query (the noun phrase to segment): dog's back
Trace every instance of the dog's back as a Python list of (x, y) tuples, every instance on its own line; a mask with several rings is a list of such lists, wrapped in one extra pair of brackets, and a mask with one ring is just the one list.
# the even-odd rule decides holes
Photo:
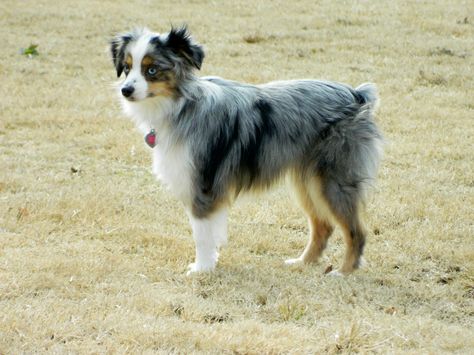
[(185, 103), (176, 116), (177, 127), (193, 147), (196, 166), (201, 173), (199, 182), (204, 192), (217, 194), (226, 193), (230, 185), (238, 191), (267, 187), (291, 169), (314, 175), (337, 175), (341, 183), (352, 185), (366, 185), (375, 178), (380, 152), (381, 136), (372, 118), (377, 99), (375, 88), (372, 84), (366, 84), (356, 89), (340, 83), (310, 80), (281, 81), (258, 86), (243, 84), (218, 78), (205, 78), (212, 86), (206, 84), (201, 88), (202, 92), (196, 99)]

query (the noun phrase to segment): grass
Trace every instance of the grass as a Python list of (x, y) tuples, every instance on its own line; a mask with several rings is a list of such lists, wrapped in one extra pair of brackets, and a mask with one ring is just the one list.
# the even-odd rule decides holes
[[(3, 30), (0, 68), (0, 353), (367, 353), (468, 353), (474, 350), (474, 150), (473, 51), (474, 45), (473, 4), (468, 2), (354, 1), (234, 2), (178, 1), (140, 4), (127, 1), (64, 1), (60, 4), (41, 0), (33, 2), (0, 3), (0, 25)], [(320, 264), (306, 268), (285, 268), (283, 259), (297, 256), (305, 245), (307, 229), (304, 217), (282, 186), (258, 198), (244, 198), (233, 208), (230, 218), (230, 244), (222, 253), (217, 272), (187, 279), (184, 268), (193, 259), (194, 247), (183, 209), (152, 177), (149, 151), (131, 123), (123, 119), (112, 87), (115, 72), (107, 52), (107, 42), (112, 34), (142, 24), (161, 32), (185, 22), (207, 51), (202, 73), (257, 83), (280, 79), (317, 78), (341, 81), (356, 85), (368, 80), (378, 84), (382, 100), (377, 120), (389, 141), (377, 188), (367, 206), (366, 220), (371, 232), (366, 249), (368, 267), (344, 279), (326, 277), (324, 271), (339, 265), (344, 248), (340, 231), (336, 231)], [(33, 42), (37, 45), (38, 56), (25, 56), (19, 51)]]

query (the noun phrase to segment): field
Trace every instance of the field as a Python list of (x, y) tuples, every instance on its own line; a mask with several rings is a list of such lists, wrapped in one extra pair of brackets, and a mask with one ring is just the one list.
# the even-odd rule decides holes
[[(0, 61), (0, 354), (37, 353), (253, 353), (474, 353), (474, 3), (470, 1), (221, 1), (38, 1), (0, 2), (1, 53)], [(217, 272), (186, 278), (186, 266), (193, 261), (194, 249), (190, 228), (182, 206), (155, 180), (151, 172), (151, 155), (141, 136), (121, 112), (113, 85), (116, 79), (108, 51), (108, 41), (114, 34), (142, 24), (161, 32), (186, 22), (197, 40), (204, 45), (207, 55), (200, 75), (215, 75), (256, 84), (279, 79), (313, 78), (334, 80), (356, 85), (369, 80), (377, 84), (382, 101), (376, 120), (386, 136), (385, 155), (376, 188), (367, 203), (365, 219), (370, 232), (365, 254), (368, 266), (343, 279), (323, 275), (326, 268), (341, 264), (344, 246), (340, 230), (336, 230), (319, 265), (287, 268), (282, 261), (300, 254), (307, 239), (306, 219), (283, 184), (261, 196), (241, 198), (230, 214), (228, 247), (222, 251)], [(35, 43), (38, 55), (24, 50)]]

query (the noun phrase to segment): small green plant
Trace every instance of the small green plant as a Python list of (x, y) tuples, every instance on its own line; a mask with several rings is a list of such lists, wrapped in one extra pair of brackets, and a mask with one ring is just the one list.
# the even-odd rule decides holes
[(21, 54), (22, 54), (30, 58), (40, 55), (37, 49), (38, 45), (36, 44), (31, 44), (29, 47), (21, 49)]
[(282, 320), (287, 321), (294, 320), (298, 320), (302, 318), (306, 314), (307, 308), (306, 306), (295, 301), (291, 300), (288, 298), (281, 302), (278, 306), (278, 311), (280, 316)]

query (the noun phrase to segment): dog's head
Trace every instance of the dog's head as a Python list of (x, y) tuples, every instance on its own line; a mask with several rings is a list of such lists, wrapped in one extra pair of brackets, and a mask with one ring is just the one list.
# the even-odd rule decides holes
[(113, 62), (119, 78), (123, 72), (127, 78), (120, 84), (120, 91), (124, 98), (130, 101), (139, 101), (154, 97), (176, 97), (179, 93), (179, 83), (190, 77), (194, 69), (200, 69), (204, 58), (204, 52), (201, 46), (193, 41), (186, 27), (178, 28), (172, 28), (170, 32), (165, 34), (152, 33), (146, 29), (141, 29), (125, 34), (117, 35), (110, 43)]

